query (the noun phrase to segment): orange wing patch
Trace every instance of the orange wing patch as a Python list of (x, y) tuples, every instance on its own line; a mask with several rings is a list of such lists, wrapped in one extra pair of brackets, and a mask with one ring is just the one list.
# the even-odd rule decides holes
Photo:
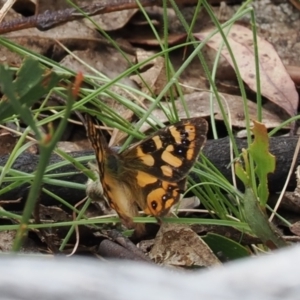
[(161, 217), (167, 214), (173, 205), (179, 201), (181, 195), (184, 191), (186, 183), (186, 178), (177, 183), (172, 183), (164, 181), (157, 180), (157, 186), (155, 189), (151, 188), (149, 189), (149, 193), (147, 193), (146, 198), (147, 207), (143, 210), (146, 214), (155, 216), (156, 217)]

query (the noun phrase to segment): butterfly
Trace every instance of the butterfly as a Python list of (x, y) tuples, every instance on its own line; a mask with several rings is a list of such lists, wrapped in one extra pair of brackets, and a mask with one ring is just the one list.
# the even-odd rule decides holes
[(87, 194), (93, 201), (103, 197), (112, 209), (116, 211), (124, 225), (128, 228), (134, 228), (138, 236), (144, 232), (144, 224), (133, 223), (133, 217), (138, 216), (139, 209), (143, 210), (145, 214), (159, 218), (166, 215), (174, 204), (179, 201), (181, 194), (185, 191), (187, 176), (197, 159), (202, 148), (206, 141), (208, 125), (205, 119), (198, 117), (185, 119), (161, 129), (142, 140), (132, 145), (121, 153), (114, 149), (109, 147), (102, 133), (96, 126), (97, 122), (91, 116), (85, 114), (87, 135), (95, 152), (99, 180), (101, 184), (95, 191), (95, 185), (87, 185)]

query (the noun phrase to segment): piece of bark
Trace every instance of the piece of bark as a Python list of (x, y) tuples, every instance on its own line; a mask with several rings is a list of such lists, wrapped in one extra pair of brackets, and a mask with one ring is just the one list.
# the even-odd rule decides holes
[(111, 241), (107, 239), (104, 239), (99, 245), (97, 253), (103, 257), (109, 259), (120, 259), (124, 260), (141, 261), (151, 263), (153, 262), (144, 254), (143, 257), (139, 254), (135, 253), (140, 250), (137, 247), (135, 252), (131, 251), (120, 245), (115, 242)]
[[(269, 176), (269, 188), (271, 193), (277, 192), (281, 191), (287, 176), (291, 163), (298, 137), (275, 137), (270, 139), (270, 151), (276, 158), (276, 169), (275, 173)], [(203, 150), (204, 155), (212, 162), (227, 179), (231, 182), (231, 169), (227, 167), (230, 165), (229, 144), (228, 137), (216, 140), (208, 140)], [(70, 203), (74, 204), (85, 197), (85, 190), (72, 189), (67, 187), (57, 186), (46, 184), (43, 186)], [(13, 169), (31, 174), (35, 169), (37, 165), (39, 157), (38, 155), (23, 153), (18, 157), (13, 165)], [(25, 199), (29, 189), (28, 183), (23, 185), (0, 196), (0, 200), (11, 200), (20, 198)], [(64, 180), (68, 182), (80, 183), (84, 184), (87, 180), (86, 176), (79, 172), (73, 176), (59, 177), (60, 180)], [(49, 195), (43, 193), (41, 203), (45, 205), (52, 205), (56, 203)], [(66, 172), (72, 172), (77, 171), (71, 164), (56, 170), (55, 173)], [(74, 157), (81, 157), (93, 154), (92, 150), (70, 153)], [(247, 148), (247, 140), (237, 139), (237, 144), (239, 149), (243, 148)], [(58, 155), (52, 155), (50, 160), (49, 165), (56, 163), (62, 160)], [(289, 191), (295, 189), (296, 183), (294, 174), (288, 186)], [(9, 156), (8, 155), (0, 157), (0, 166), (4, 166)], [(297, 160), (296, 166), (300, 164), (300, 155)], [(238, 188), (243, 189), (243, 185), (239, 183)], [(194, 180), (198, 180), (195, 175)], [(15, 209), (17, 204), (12, 207)], [(2, 187), (8, 184), (3, 184)]]

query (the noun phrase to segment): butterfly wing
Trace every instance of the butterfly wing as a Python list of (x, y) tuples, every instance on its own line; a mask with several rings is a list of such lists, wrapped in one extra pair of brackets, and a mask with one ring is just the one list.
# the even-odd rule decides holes
[[(96, 128), (95, 124), (97, 121), (88, 115), (85, 116), (86, 122), (85, 124), (88, 137), (94, 150), (98, 167), (98, 173), (101, 186), (99, 186), (99, 190), (95, 192), (95, 184), (92, 185), (92, 190), (87, 189), (87, 193), (95, 202), (100, 200), (98, 195), (103, 195), (104, 199), (107, 201), (111, 208), (117, 212), (124, 225), (128, 228), (135, 228), (137, 235), (141, 235), (144, 231), (144, 224), (135, 224), (132, 219), (134, 217), (138, 215), (138, 208), (132, 197), (131, 187), (123, 182), (121, 177), (118, 172), (122, 165), (121, 159), (116, 152), (109, 148), (105, 140), (100, 131)], [(130, 173), (124, 178), (131, 178)], [(94, 194), (98, 197), (93, 198)]]
[(198, 157), (201, 149), (205, 143), (208, 125), (205, 119), (201, 118), (189, 118), (181, 121), (175, 124), (171, 125), (159, 130), (153, 135), (132, 146), (120, 154), (129, 167), (134, 165), (134, 168), (144, 172), (162, 180), (170, 182), (177, 182), (187, 176)]
[(105, 156), (107, 152), (108, 146), (105, 140), (100, 131), (96, 128), (94, 119), (89, 115), (85, 113), (85, 125), (88, 138), (95, 152), (96, 159), (100, 178), (103, 177), (104, 171), (104, 162), (106, 158)]
[(179, 201), (180, 195), (184, 192), (186, 184), (186, 177), (197, 159), (201, 149), (205, 143), (208, 126), (206, 120), (199, 118), (190, 118), (166, 127), (158, 131), (153, 135), (132, 146), (127, 150), (120, 154), (125, 165), (125, 169), (131, 168), (135, 170), (135, 177), (137, 184), (140, 188), (143, 196), (135, 199), (139, 206), (146, 213), (158, 217), (165, 215), (170, 209), (175, 204)]
[(136, 177), (137, 183), (141, 188), (142, 192), (142, 196), (138, 198), (135, 198), (138, 205), (146, 214), (151, 215), (157, 217), (161, 217), (167, 214), (173, 205), (177, 203), (180, 199), (181, 195), (184, 191), (186, 186), (186, 177), (177, 182), (169, 182), (159, 179), (156, 177), (141, 171), (138, 171)]

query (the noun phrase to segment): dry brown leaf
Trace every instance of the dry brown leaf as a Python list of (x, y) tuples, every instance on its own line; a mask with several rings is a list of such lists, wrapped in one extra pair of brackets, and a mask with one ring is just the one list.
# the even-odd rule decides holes
[[(73, 51), (74, 55), (79, 58), (94, 69), (112, 79), (116, 77), (123, 72), (130, 66), (129, 62), (133, 63), (135, 57), (127, 55), (128, 62), (116, 49), (109, 47), (103, 47), (101, 52), (91, 50), (79, 51)], [(131, 110), (128, 109), (122, 104), (107, 95), (101, 95), (101, 101), (104, 103), (126, 120), (131, 120), (134, 114)], [(67, 55), (59, 64), (69, 68), (76, 72), (80, 71), (86, 74), (90, 74), (95, 75), (92, 70), (80, 63), (81, 62), (71, 55)], [(112, 134), (112, 138), (109, 143), (109, 146), (114, 146), (119, 145), (120, 140), (123, 140), (127, 135), (127, 134), (117, 129), (113, 129)], [(110, 91), (133, 101), (137, 100), (137, 97), (135, 97), (124, 89), (114, 85), (110, 87)], [(125, 77), (120, 80), (121, 83), (136, 89), (138, 88), (134, 81), (127, 77)]]
[[(110, 78), (114, 78), (126, 70), (129, 66), (128, 62), (116, 49), (109, 47), (102, 47), (101, 52), (91, 50), (79, 51), (73, 51), (73, 54), (82, 60), (88, 65), (94, 69)], [(91, 74), (96, 75), (93, 71), (82, 64), (74, 57), (68, 54), (59, 64), (69, 68), (76, 72), (80, 71), (86, 74)], [(128, 109), (121, 104), (110, 97), (101, 95), (101, 101), (105, 102), (105, 103), (120, 115), (125, 115)], [(120, 95), (130, 99), (130, 95), (123, 89), (117, 86), (113, 86), (109, 89)], [(125, 77), (120, 81), (124, 84), (132, 87), (137, 88), (136, 84), (130, 79)], [(130, 56), (127, 57), (133, 61), (134, 57)], [(131, 112), (131, 116), (134, 114)]]
[(300, 221), (296, 222), (290, 226), (290, 231), (295, 234), (295, 235), (300, 236)]
[[(144, 32), (142, 36), (137, 36), (127, 37), (127, 38), (131, 43), (139, 45), (148, 46), (158, 46), (163, 42), (163, 38), (162, 36), (160, 41), (156, 40), (158, 39), (150, 32), (147, 32), (145, 35)], [(169, 34), (168, 37), (168, 45), (170, 46), (179, 44), (185, 42), (186, 38), (186, 34)]]
[[(58, 46), (57, 41), (63, 44), (67, 48), (74, 50), (85, 50), (87, 49), (99, 52), (99, 49), (106, 47), (108, 43), (94, 28), (90, 28), (90, 23), (86, 24), (84, 20), (76, 20), (45, 31), (41, 31), (35, 28), (30, 28), (12, 32), (2, 35), (13, 42), (33, 51), (38, 54), (49, 56), (52, 58), (63, 57), (65, 54), (65, 50)], [(0, 46), (0, 53), (1, 61), (13, 66), (20, 66), (22, 59), (22, 57), (4, 47)], [(57, 11), (60, 9), (65, 9), (66, 5), (65, 1), (55, 1), (55, 3), (46, 3), (42, 1), (39, 5), (39, 14), (46, 10)], [(120, 24), (121, 21), (116, 22), (114, 15), (106, 14), (100, 17), (105, 18), (106, 22), (112, 18), (111, 22), (116, 26), (125, 25), (127, 21), (124, 18), (124, 23)], [(11, 9), (6, 16), (5, 21), (18, 19), (22, 16)], [(130, 19), (130, 13), (127, 11), (117, 13), (126, 14)], [(83, 4), (82, 0), (79, 4)], [(112, 56), (110, 60), (114, 60)]]
[[(165, 64), (165, 59), (162, 57), (157, 57), (152, 60), (146, 64), (142, 66), (142, 69), (147, 68), (146, 72), (141, 71), (139, 75), (132, 75), (130, 78), (136, 82), (140, 86), (142, 91), (146, 94), (151, 95), (156, 95), (160, 94), (160, 93), (167, 83), (166, 71)], [(137, 53), (137, 62), (142, 62), (154, 55), (156, 53), (147, 51), (138, 48)], [(175, 94), (175, 88), (174, 91)]]
[[(74, 57), (71, 55), (67, 55), (59, 64), (69, 68), (76, 72), (80, 71), (84, 73), (89, 74), (95, 75), (95, 72), (91, 71), (94, 69), (99, 72), (112, 79), (116, 77), (126, 70), (134, 60), (134, 56), (127, 55), (127, 61), (116, 49), (109, 47), (102, 47), (101, 52), (93, 50), (77, 51), (73, 51)], [(121, 82), (128, 85), (132, 87), (137, 87), (133, 81), (125, 77)], [(83, 65), (76, 57), (77, 57), (84, 61), (90, 68)]]
[[(201, 92), (195, 92), (190, 94), (184, 95), (184, 99), (189, 112), (190, 112), (191, 117), (208, 117), (210, 114), (210, 93), (205, 91)], [(232, 95), (219, 93), (221, 99), (226, 112), (227, 110), (231, 113), (227, 115), (230, 117), (232, 126), (241, 128), (245, 128), (245, 119), (242, 99), (240, 96), (236, 96)], [(271, 113), (267, 110), (263, 108), (262, 111), (262, 121), (267, 128), (273, 128), (281, 124), (282, 120), (279, 116)], [(257, 105), (251, 101), (247, 101), (248, 109), (251, 119), (257, 119)], [(167, 117), (161, 109), (157, 108), (158, 109), (153, 110), (152, 115), (158, 119), (163, 122), (168, 122)], [(214, 116), (215, 120), (223, 121), (223, 117), (220, 110), (218, 104), (213, 96), (214, 106)], [(181, 102), (178, 98), (175, 102), (175, 106), (177, 110), (179, 117), (186, 118), (186, 114)], [(144, 124), (141, 130), (146, 131), (150, 127), (148, 124)], [(162, 102), (160, 104), (166, 107), (169, 107)]]
[(71, 217), (71, 216), (62, 209), (60, 207), (54, 206), (45, 206), (41, 204), (39, 204), (39, 217), (42, 223), (49, 222), (57, 222), (70, 221)]
[[(258, 43), (260, 67), (261, 87), (262, 95), (264, 96), (287, 112), (290, 116), (294, 116), (296, 114), (298, 105), (298, 95), (294, 84), (275, 50), (272, 45), (265, 40), (257, 36)], [(255, 63), (253, 43), (253, 35), (252, 31), (245, 27), (234, 24), (228, 35), (228, 41), (230, 45), (237, 63), (242, 78), (253, 91), (256, 91), (256, 84)], [(218, 33), (210, 39), (206, 44), (214, 50), (218, 49), (222, 41), (222, 36)], [(193, 35), (200, 40), (202, 40), (208, 36), (213, 30), (209, 29)], [(225, 46), (222, 51), (222, 54), (233, 68), (233, 64), (231, 58)]]
[[(72, 48), (73, 50), (92, 49), (103, 45), (103, 41), (95, 30), (93, 30), (84, 25), (82, 21), (73, 21), (53, 29), (42, 32), (35, 28), (30, 28), (8, 33), (3, 35), (6, 38), (17, 44), (18, 44), (38, 54), (45, 55), (49, 55), (50, 49), (52, 57), (60, 56), (66, 52), (58, 46), (56, 40), (58, 40), (68, 48)], [(16, 66), (20, 65), (22, 61), (22, 57), (15, 53), (4, 47), (0, 46), (0, 52), (1, 62)], [(20, 16), (14, 12), (9, 11), (9, 19), (19, 18)]]
[[(288, 211), (296, 214), (300, 214), (300, 198), (298, 193), (287, 191), (284, 194), (284, 195), (280, 204), (280, 208), (286, 211)], [(277, 202), (278, 198), (278, 196), (276, 199)]]
[(154, 245), (149, 253), (149, 257), (157, 263), (167, 265), (179, 267), (190, 267), (194, 266), (203, 267), (207, 267), (221, 264), (218, 259), (204, 241), (191, 229), (187, 225), (177, 224), (171, 224), (163, 223), (155, 239)]
[(290, 211), (294, 213), (300, 213), (300, 166), (298, 166), (295, 173), (296, 175), (297, 184), (295, 190), (292, 192), (286, 191), (284, 194), (284, 196), (281, 203), (280, 202), (280, 207), (288, 211)]
[[(130, 10), (125, 10), (108, 13), (99, 15), (93, 17), (93, 19), (102, 30), (108, 31), (117, 30), (124, 27), (138, 10), (136, 9), (128, 9)], [(94, 28), (95, 28), (94, 24), (92, 24), (89, 20), (85, 20), (85, 22), (89, 27)]]
[[(127, 10), (118, 11), (99, 15), (97, 15), (92, 17), (93, 21), (98, 24), (101, 29), (106, 31), (115, 30), (119, 29), (124, 27), (132, 17), (138, 10), (136, 9), (129, 9)], [(58, 0), (54, 1), (40, 0), (38, 13), (43, 13), (48, 10), (51, 11), (56, 11), (65, 9), (71, 7), (65, 0)], [(77, 0), (76, 3), (79, 7), (91, 6), (99, 2), (99, 0)], [(83, 22), (86, 26), (95, 29), (95, 25), (86, 18)]]

